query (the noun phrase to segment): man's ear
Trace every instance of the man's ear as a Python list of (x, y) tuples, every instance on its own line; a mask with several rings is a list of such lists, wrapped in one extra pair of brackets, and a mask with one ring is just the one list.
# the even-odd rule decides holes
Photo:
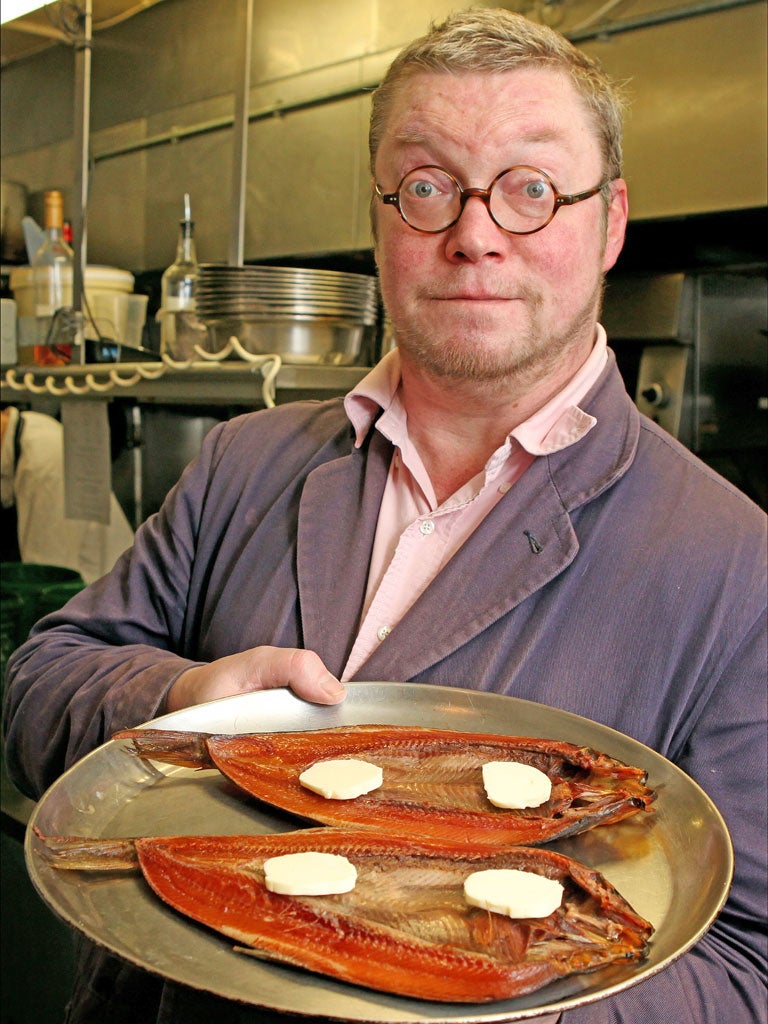
[(623, 247), (628, 219), (628, 199), (626, 182), (622, 179), (617, 179), (611, 183), (611, 199), (607, 210), (606, 241), (603, 262), (603, 271), (607, 272), (616, 262)]

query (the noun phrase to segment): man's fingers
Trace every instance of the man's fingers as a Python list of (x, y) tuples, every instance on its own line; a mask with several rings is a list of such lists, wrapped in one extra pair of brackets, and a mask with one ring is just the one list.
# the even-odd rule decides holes
[(263, 671), (259, 673), (261, 685), (266, 688), (288, 686), (299, 696), (312, 702), (335, 704), (344, 699), (346, 692), (339, 680), (328, 671), (321, 659), (315, 652), (309, 650), (270, 648), (259, 648), (260, 659), (264, 659)]
[(338, 679), (330, 673), (318, 655), (313, 651), (265, 646), (228, 656), (208, 664), (193, 667), (178, 678), (167, 694), (165, 710), (170, 712), (192, 705), (235, 694), (284, 687), (288, 687), (303, 699), (316, 703), (337, 704), (347, 695), (345, 689)]

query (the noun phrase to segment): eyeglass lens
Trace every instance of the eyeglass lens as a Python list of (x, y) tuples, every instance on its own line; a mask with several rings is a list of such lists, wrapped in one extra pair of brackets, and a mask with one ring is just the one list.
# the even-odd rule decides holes
[[(517, 233), (528, 233), (537, 229), (551, 218), (556, 202), (556, 190), (547, 176), (535, 168), (520, 165), (507, 171), (495, 180), (485, 201), (493, 218), (502, 229)], [(463, 205), (461, 187), (447, 172), (438, 167), (419, 167), (405, 175), (399, 189), (399, 204), (402, 215), (413, 227), (427, 231), (442, 231), (458, 219)], [(466, 190), (473, 194), (485, 195), (486, 190)]]

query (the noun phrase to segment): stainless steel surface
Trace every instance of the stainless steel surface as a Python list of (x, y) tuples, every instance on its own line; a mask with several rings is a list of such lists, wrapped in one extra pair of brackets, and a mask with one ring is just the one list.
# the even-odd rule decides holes
[(373, 330), (360, 324), (330, 319), (320, 322), (316, 318), (311, 322), (304, 322), (298, 319), (278, 322), (242, 319), (206, 320), (210, 351), (218, 352), (225, 348), (230, 337), (236, 336), (246, 352), (257, 355), (278, 354), (285, 363), (304, 365), (327, 365), (350, 366), (358, 362), (360, 354), (371, 341)]
[(686, 395), (685, 385), (688, 374), (688, 365), (693, 356), (691, 348), (684, 345), (654, 345), (644, 347), (640, 361), (635, 399), (639, 410), (652, 418), (672, 436), (679, 437)]
[[(191, 192), (197, 215), (199, 251), (206, 259), (227, 259), (234, 141), (232, 82), (242, 39), (238, 33), (237, 0), (220, 0), (215, 6), (194, 0), (152, 5), (124, 23), (100, 30), (96, 19), (93, 95), (93, 175), (89, 215), (90, 260), (139, 270), (168, 266), (173, 249), (179, 185)], [(358, 250), (370, 246), (367, 210), (369, 195), (365, 126), (370, 106), (369, 93), (400, 46), (460, 5), (453, 0), (430, 0), (418, 6), (404, 0), (339, 0), (323, 6), (258, 0), (252, 57), (245, 259)], [(763, 206), (766, 192), (765, 4), (756, 3), (711, 13), (707, 2), (700, 16), (579, 43), (586, 52), (601, 59), (612, 77), (632, 83), (632, 117), (628, 120), (625, 149), (633, 217), (639, 220)], [(69, 138), (61, 138), (61, 126), (70, 124), (71, 57), (60, 44), (3, 69), (2, 126), (3, 175), (38, 189), (72, 182), (45, 180), (52, 167), (66, 177), (72, 165)], [(559, 27), (568, 33), (588, 22), (591, 32), (631, 17), (633, 23), (692, 10), (687, 0), (640, 0), (629, 12), (620, 6), (607, 11), (602, 0), (558, 6)]]
[(768, 325), (768, 280), (764, 272), (758, 276), (738, 274), (700, 274), (696, 278), (697, 330), (697, 373), (694, 397), (695, 409), (693, 449), (704, 454), (737, 448), (766, 447), (768, 432), (768, 345), (765, 338)]
[(610, 339), (627, 339), (645, 341), (678, 342), (682, 344), (693, 343), (693, 294), (688, 277), (684, 273), (656, 274), (639, 273), (609, 276), (605, 293), (601, 319)]
[(253, 0), (239, 0), (238, 21), (241, 35), (239, 51), (240, 61), (235, 63), (236, 72), (234, 85), (235, 103), (235, 112), (233, 124), (233, 165), (232, 176), (233, 186), (229, 249), (229, 263), (238, 266), (243, 265), (245, 233), (249, 109), (253, 31)]
[(137, 523), (139, 512), (144, 519), (158, 511), (173, 485), (178, 481), (187, 465), (198, 456), (207, 433), (227, 415), (212, 407), (197, 410), (160, 405), (145, 405), (140, 408), (141, 445), (137, 446), (141, 456), (140, 476), (133, 479), (134, 486), (141, 484), (140, 507), (135, 513)]
[(375, 322), (378, 309), (378, 282), (374, 275), (295, 267), (200, 264), (196, 287), (196, 309), (202, 317), (242, 316), (275, 319), (292, 319), (295, 315), (324, 317), (329, 316), (345, 317), (368, 325)]
[(208, 347), (214, 354), (223, 351), (233, 335), (247, 353), (259, 355), (278, 354), (285, 362), (306, 364), (323, 363), (350, 365), (358, 361), (362, 350), (367, 357), (378, 314), (378, 282), (372, 275), (293, 267), (212, 265), (204, 264), (200, 266), (196, 289), (196, 311), (208, 329)]
[(606, 292), (602, 320), (621, 367), (623, 358), (631, 349), (642, 350), (634, 395), (639, 408), (693, 450), (702, 454), (766, 446), (766, 406), (768, 402), (768, 362), (766, 358), (766, 325), (768, 321), (768, 283), (765, 272), (726, 270), (680, 274), (657, 274), (643, 273), (611, 276)]
[[(3, 401), (40, 401), (41, 396), (59, 396), (67, 378), (81, 391), (83, 400), (102, 397), (115, 373), (123, 382), (109, 393), (119, 396), (135, 398), (140, 401), (170, 404), (190, 404), (256, 407), (263, 406), (262, 379), (249, 363), (235, 361), (217, 363), (195, 363), (191, 367), (157, 376), (164, 364), (152, 363), (143, 364), (148, 376), (135, 379), (132, 365), (97, 364), (60, 367), (25, 367), (7, 371), (0, 379), (0, 395)], [(323, 365), (315, 363), (310, 365), (284, 364), (280, 369), (275, 380), (277, 404), (305, 397), (330, 397), (344, 394), (357, 384), (371, 367)], [(102, 390), (88, 390), (86, 379), (90, 376)], [(14, 371), (14, 387), (9, 385), (7, 375)]]
[(54, 871), (39, 858), (33, 827), (45, 833), (106, 837), (166, 834), (270, 833), (294, 829), (297, 821), (266, 810), (234, 790), (218, 773), (144, 764), (111, 741), (64, 773), (37, 805), (27, 832), (26, 853), (29, 872), (41, 895), (63, 919), (129, 961), (184, 984), (276, 1010), (382, 1024), (446, 1024), (521, 1020), (595, 1001), (651, 977), (679, 957), (705, 933), (727, 897), (733, 866), (731, 843), (722, 817), (707, 796), (690, 778), (658, 754), (629, 737), (581, 717), (526, 701), (468, 690), (410, 684), (370, 682), (349, 684), (346, 702), (334, 707), (311, 706), (284, 689), (240, 696), (198, 706), (153, 721), (152, 726), (211, 732), (290, 731), (363, 723), (403, 724), (554, 738), (591, 746), (646, 769), (658, 797), (654, 813), (558, 843), (554, 847), (601, 871), (657, 929), (646, 963), (565, 979), (527, 997), (477, 1006), (436, 1004), (385, 995), (234, 954), (228, 941), (185, 920), (157, 901), (139, 877), (97, 876)]
[[(45, 9), (47, 5), (42, 3), (27, 14), (13, 18), (3, 26), (1, 51), (3, 66), (52, 45), (56, 41), (63, 41), (63, 34), (51, 16), (51, 11)], [(136, 0), (93, 0), (94, 14), (94, 28), (98, 29), (113, 26), (135, 14), (137, 10)], [(162, 0), (142, 0), (139, 9), (144, 10)]]

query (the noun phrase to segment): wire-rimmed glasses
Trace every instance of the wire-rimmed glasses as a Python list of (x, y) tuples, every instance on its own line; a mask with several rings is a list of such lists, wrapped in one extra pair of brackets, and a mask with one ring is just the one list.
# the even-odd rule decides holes
[(439, 166), (427, 165), (412, 169), (403, 177), (395, 192), (385, 194), (376, 183), (376, 194), (383, 203), (394, 206), (408, 225), (418, 231), (428, 233), (439, 233), (457, 224), (468, 198), (477, 197), (483, 201), (494, 223), (507, 232), (520, 235), (532, 234), (547, 226), (562, 206), (576, 204), (599, 193), (609, 182), (604, 182), (588, 190), (570, 195), (560, 193), (548, 175), (540, 169), (525, 165), (514, 166), (500, 172), (487, 189), (463, 187), (451, 173)]

